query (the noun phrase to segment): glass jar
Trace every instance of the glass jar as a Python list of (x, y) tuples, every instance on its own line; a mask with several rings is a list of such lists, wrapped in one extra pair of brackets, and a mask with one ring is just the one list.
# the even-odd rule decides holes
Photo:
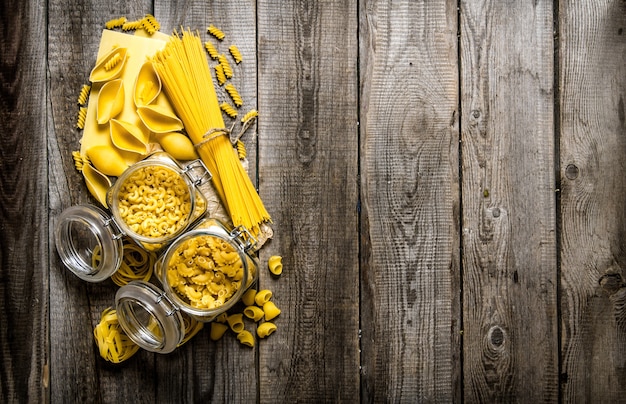
[(73, 206), (63, 211), (58, 219), (54, 234), (57, 250), (63, 263), (78, 277), (89, 282), (99, 282), (109, 277), (119, 269), (123, 253), (122, 236), (127, 236), (148, 251), (158, 251), (181, 234), (205, 214), (207, 207), (206, 198), (195, 188), (212, 177), (200, 160), (194, 161), (183, 168), (165, 153), (155, 153), (148, 158), (132, 165), (117, 180), (108, 192), (108, 203), (110, 207), (110, 214), (99, 208), (92, 205)]
[(183, 320), (183, 313), (201, 322), (211, 321), (237, 303), (243, 294), (258, 278), (258, 260), (249, 252), (254, 249), (255, 241), (246, 230), (239, 228), (230, 231), (220, 222), (214, 219), (205, 219), (197, 226), (180, 237), (168, 246), (155, 265), (155, 273), (161, 287), (142, 281), (133, 281), (119, 289), (115, 297), (115, 302), (119, 323), (131, 340), (141, 347), (152, 352), (168, 353), (174, 350), (183, 340), (185, 327)]

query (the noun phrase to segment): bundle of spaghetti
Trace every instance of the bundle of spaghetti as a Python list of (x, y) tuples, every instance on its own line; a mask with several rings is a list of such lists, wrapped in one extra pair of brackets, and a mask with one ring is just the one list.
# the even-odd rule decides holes
[(175, 32), (163, 49), (154, 56), (153, 63), (162, 81), (165, 90), (180, 119), (183, 121), (187, 134), (196, 147), (199, 155), (211, 173), (216, 191), (235, 226), (243, 226), (255, 236), (259, 236), (261, 224), (272, 221), (248, 175), (238, 158), (235, 150), (230, 142), (211, 75), (210, 68), (198, 33), (183, 30), (181, 34)]

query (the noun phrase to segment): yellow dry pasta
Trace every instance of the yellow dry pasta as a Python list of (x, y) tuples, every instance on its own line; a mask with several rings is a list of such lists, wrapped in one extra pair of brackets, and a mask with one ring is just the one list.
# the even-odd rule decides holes
[(255, 298), (257, 291), (254, 289), (250, 288), (243, 294), (241, 300), (245, 306), (252, 306), (255, 302)]
[(278, 316), (281, 312), (281, 311), (272, 301), (268, 301), (263, 304), (263, 311), (265, 315), (265, 321), (269, 321), (273, 319)]
[(241, 313), (236, 313), (229, 315), (227, 318), (227, 322), (231, 330), (236, 333), (240, 333), (244, 329), (243, 314)]
[(262, 322), (257, 328), (257, 335), (261, 338), (265, 338), (274, 332), (275, 332), (277, 328), (275, 324), (270, 322)]
[(265, 289), (257, 292), (255, 296), (255, 302), (258, 306), (262, 306), (271, 299), (272, 295), (271, 291), (267, 289)]
[(220, 86), (224, 85), (224, 84), (227, 80), (227, 78), (222, 64), (217, 64), (214, 68), (217, 81)]
[(122, 27), (127, 21), (126, 17), (123, 16), (116, 19), (112, 19), (106, 22), (105, 24), (105, 28), (108, 29), (112, 29), (120, 27)]
[(210, 339), (214, 341), (220, 340), (229, 328), (229, 326), (225, 324), (217, 322), (212, 322), (210, 326)]
[(121, 28), (125, 31), (131, 30), (135, 30), (139, 29), (143, 27), (143, 19), (139, 20), (133, 21), (128, 21), (123, 24)]
[(209, 41), (206, 41), (204, 45), (210, 57), (215, 60), (218, 60), (219, 54), (218, 50), (217, 49), (213, 43)]
[(75, 167), (78, 171), (82, 171), (83, 167), (86, 162), (86, 157), (83, 157), (80, 153), (80, 151), (74, 151), (73, 150), (72, 155), (74, 162)]
[(235, 62), (238, 64), (242, 62), (242, 55), (237, 46), (233, 44), (229, 47), (229, 51)]
[(256, 322), (260, 320), (264, 317), (265, 313), (264, 312), (260, 307), (252, 305), (253, 306), (248, 306), (244, 309), (243, 314), (247, 317), (251, 319)]
[(243, 101), (238, 91), (232, 83), (229, 83), (224, 86), (224, 88), (227, 92), (237, 107), (241, 107), (243, 105)]
[(283, 267), (282, 262), (282, 257), (277, 255), (273, 255), (275, 256), (271, 256), (268, 260), (268, 267), (271, 273), (275, 275), (280, 275), (282, 272)]
[(239, 139), (238, 139), (236, 143), (236, 146), (237, 154), (240, 160), (244, 160), (246, 158), (247, 154), (244, 142)]
[(221, 54), (218, 57), (219, 62), (223, 69), (225, 77), (229, 79), (233, 77), (233, 71), (228, 60), (225, 55)]
[(118, 65), (123, 59), (122, 55), (119, 53), (115, 53), (104, 65), (104, 70), (106, 71), (110, 71)]
[(91, 86), (87, 84), (84, 84), (81, 88), (79, 95), (77, 99), (77, 103), (81, 106), (82, 106), (86, 105), (89, 94), (90, 94)]
[(77, 120), (76, 127), (80, 129), (84, 129), (87, 112), (87, 108), (85, 107), (80, 107), (77, 117)]
[(225, 34), (223, 31), (212, 24), (211, 23), (207, 29), (208, 33), (215, 37), (217, 39), (221, 41), (222, 40), (225, 38)]
[(125, 237), (123, 240), (123, 252), (122, 261), (120, 267), (111, 277), (112, 281), (119, 286), (125, 285), (134, 280), (140, 280), (147, 281), (151, 278), (156, 258), (154, 254), (147, 251)]
[(237, 338), (241, 344), (251, 347), (254, 347), (255, 343), (254, 337), (249, 331), (245, 330), (242, 331), (238, 333), (237, 334)]
[(200, 331), (204, 328), (204, 323), (203, 323), (188, 315), (182, 312), (183, 316), (183, 320), (185, 325), (185, 334), (183, 339), (178, 346), (185, 344), (187, 342)]
[(106, 360), (115, 363), (119, 363), (133, 356), (138, 351), (139, 346), (134, 343), (130, 339), (124, 332), (119, 324), (116, 311), (112, 308), (107, 308), (102, 312), (100, 321), (94, 329), (94, 338), (99, 350), (100, 356)]
[(246, 123), (247, 123), (253, 119), (258, 117), (258, 111), (254, 109), (253, 109), (249, 111), (242, 117), (241, 122), (245, 124)]
[(142, 26), (146, 32), (147, 32), (151, 35), (152, 35), (157, 31), (160, 29), (160, 24), (153, 15), (149, 14), (148, 14), (140, 21), (142, 22)]

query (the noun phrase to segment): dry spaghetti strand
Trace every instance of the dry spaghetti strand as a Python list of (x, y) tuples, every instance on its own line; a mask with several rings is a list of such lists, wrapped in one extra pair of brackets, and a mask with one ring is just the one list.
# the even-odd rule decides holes
[[(209, 65), (199, 35), (183, 30), (181, 34), (174, 32), (164, 49), (155, 55), (153, 62), (162, 81), (166, 92), (184, 125), (188, 135), (197, 148), (199, 156), (213, 175), (213, 184), (235, 226), (243, 226), (255, 236), (259, 236), (261, 224), (271, 222), (271, 219), (229, 140), (211, 75)], [(213, 137), (216, 130), (224, 133)], [(206, 138), (207, 133), (212, 137)]]

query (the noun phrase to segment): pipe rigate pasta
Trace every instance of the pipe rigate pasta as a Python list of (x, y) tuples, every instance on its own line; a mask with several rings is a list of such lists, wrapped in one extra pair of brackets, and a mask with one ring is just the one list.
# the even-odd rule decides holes
[(232, 331), (236, 333), (239, 333), (244, 330), (243, 315), (242, 313), (235, 313), (230, 315), (227, 318), (227, 322)]
[(210, 328), (210, 339), (214, 341), (216, 341), (222, 338), (222, 337), (226, 332), (229, 328), (229, 326), (225, 324), (217, 322), (216, 323), (215, 321), (211, 323)]
[(267, 302), (271, 299), (273, 293), (269, 290), (265, 289), (257, 292), (255, 296), (255, 303), (259, 306), (263, 306), (263, 304)]
[(275, 275), (280, 275), (282, 272), (283, 267), (282, 262), (282, 257), (277, 255), (273, 255), (275, 256), (271, 256), (268, 260), (268, 267), (271, 273)]
[(237, 334), (237, 338), (241, 344), (251, 347), (254, 347), (255, 343), (254, 337), (249, 331), (245, 330), (242, 331), (238, 333)]
[(264, 312), (261, 308), (257, 306), (252, 305), (246, 307), (243, 312), (244, 315), (249, 318), (256, 322), (260, 320), (264, 317), (265, 313)]
[(272, 334), (277, 328), (275, 324), (267, 321), (262, 323), (257, 327), (257, 334), (260, 338), (264, 338)]
[(207, 29), (208, 33), (215, 37), (217, 39), (221, 41), (222, 40), (225, 38), (225, 33), (221, 30), (212, 24), (211, 23)]
[(265, 316), (265, 320), (268, 321), (273, 319), (278, 316), (281, 312), (281, 311), (272, 301), (268, 301), (263, 304), (263, 309)]

